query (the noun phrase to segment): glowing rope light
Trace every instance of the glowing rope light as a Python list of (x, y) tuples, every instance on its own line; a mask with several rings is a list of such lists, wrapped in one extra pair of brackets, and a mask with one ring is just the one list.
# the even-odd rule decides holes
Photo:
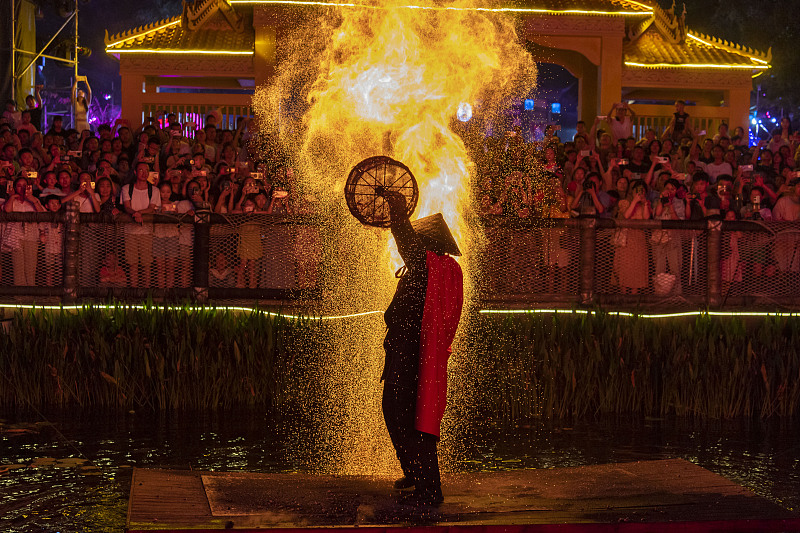
[(166, 49), (107, 49), (106, 51), (113, 54), (120, 53), (143, 53), (166, 54), (203, 54), (226, 55), (253, 55), (254, 51), (242, 51), (220, 50), (198, 50)]
[(681, 64), (661, 63), (647, 64), (632, 62), (625, 62), (626, 67), (627, 66), (653, 68), (708, 68), (731, 69), (756, 70), (770, 69), (772, 66), (748, 65), (732, 65), (710, 64)]
[[(742, 317), (800, 317), (800, 312), (733, 312), (711, 311), (690, 311), (674, 313), (650, 314), (637, 314), (629, 312), (619, 311), (603, 311), (602, 314), (615, 316), (644, 318), (649, 319), (678, 318), (697, 316)], [(564, 309), (509, 309), (505, 310), (483, 309), (478, 312), (481, 314), (568, 314), (591, 315), (597, 314), (597, 311), (582, 310), (578, 309), (574, 310)]]
[(0, 304), (0, 309), (30, 310), (71, 311), (81, 310), (89, 308), (93, 309), (112, 310), (118, 309), (127, 310), (150, 310), (173, 311), (226, 311), (249, 312), (258, 312), (270, 317), (282, 317), (294, 319), (301, 319), (306, 318), (312, 320), (338, 320), (362, 317), (377, 314), (383, 315), (384, 311), (368, 311), (343, 315), (322, 316), (300, 315), (294, 315), (274, 312), (252, 307), (236, 306), (178, 306), (131, 304), (123, 304), (113, 305), (109, 304), (55, 305), (13, 304)]
[[(643, 11), (604, 11), (582, 10), (559, 10), (536, 8), (495, 8), (440, 6), (424, 6), (414, 5), (392, 6), (407, 9), (413, 9), (439, 11), (465, 11), (527, 13), (564, 14), (640, 16), (653, 14), (652, 7), (636, 2), (629, 2), (643, 8)], [(314, 0), (230, 0), (229, 4), (276, 5), (306, 5), (336, 7), (346, 7), (376, 9), (391, 9), (387, 7), (352, 3), (329, 2)]]

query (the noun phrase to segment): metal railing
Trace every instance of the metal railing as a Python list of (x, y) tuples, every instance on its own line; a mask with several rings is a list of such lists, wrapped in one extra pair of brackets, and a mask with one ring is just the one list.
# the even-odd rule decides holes
[[(500, 217), (483, 219), (486, 247), (475, 255), (475, 284), (483, 307), (562, 307), (596, 306), (620, 309), (800, 309), (800, 223), (762, 222), (621, 220), (592, 218), (519, 220)], [(115, 221), (100, 214), (79, 214), (71, 203), (64, 213), (0, 213), (0, 301), (72, 302), (110, 299), (143, 300), (149, 297), (204, 302), (259, 301), (292, 303), (313, 301), (325, 292), (323, 245), (319, 222), (309, 217), (272, 215), (164, 214), (147, 215), (142, 226), (123, 216)]]
[(143, 225), (122, 214), (115, 220), (102, 214), (78, 213), (72, 203), (65, 210), (57, 213), (0, 213), (0, 300), (52, 301), (68, 303), (80, 300), (101, 301), (105, 299), (142, 300), (150, 297), (180, 301), (292, 301), (316, 297), (319, 289), (319, 225), (308, 217), (258, 214), (244, 215), (221, 215), (209, 212), (143, 215)]
[(783, 222), (702, 220), (696, 221), (624, 220), (591, 218), (548, 220), (520, 220), (499, 218), (484, 222), (488, 245), (482, 254), (482, 274), (477, 281), (483, 304), (490, 307), (592, 306), (634, 309), (672, 310), (706, 308), (745, 309), (800, 309), (800, 224)]

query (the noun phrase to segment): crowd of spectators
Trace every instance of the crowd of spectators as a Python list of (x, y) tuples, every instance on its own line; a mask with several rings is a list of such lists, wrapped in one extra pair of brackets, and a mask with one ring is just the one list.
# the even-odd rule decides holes
[[(479, 167), (476, 189), (482, 216), (522, 219), (541, 218), (598, 217), (624, 219), (688, 220), (710, 219), (795, 221), (800, 215), (800, 133), (793, 130), (790, 119), (784, 117), (770, 136), (751, 146), (749, 132), (738, 126), (732, 130), (723, 122), (716, 132), (697, 131), (683, 101), (677, 101), (673, 118), (663, 131), (647, 130), (639, 141), (633, 135), (632, 110), (624, 103), (615, 104), (606, 116), (598, 116), (590, 126), (579, 121), (574, 138), (565, 142), (558, 137), (558, 127), (547, 127), (542, 141), (525, 142), (520, 131), (509, 131), (504, 138), (492, 139), (472, 150)], [(685, 240), (697, 237), (677, 230), (629, 231), (622, 229), (613, 234), (614, 253), (612, 283), (628, 294), (645, 290), (653, 281), (648, 278), (649, 248), (656, 276), (666, 276), (674, 292), (680, 292)], [(795, 233), (779, 235), (773, 246), (743, 255), (739, 254), (741, 234), (734, 231), (725, 244), (722, 278), (726, 286), (740, 279), (745, 268), (757, 276), (776, 272), (800, 272), (800, 251)], [(561, 267), (571, 262), (565, 245), (552, 255)]]
[[(134, 126), (122, 118), (111, 125), (99, 124), (93, 132), (86, 122), (81, 130), (63, 128), (63, 118), (55, 116), (49, 129), (41, 131), (41, 101), (38, 88), (27, 100), (28, 108), (17, 112), (13, 101), (8, 101), (0, 123), (0, 209), (9, 212), (59, 211), (69, 202), (75, 202), (80, 213), (100, 213), (109, 220), (128, 221), (121, 236), (125, 245), (110, 253), (92, 254), (95, 264), (80, 265), (92, 269), (101, 284), (137, 287), (160, 287), (189, 286), (191, 235), (177, 227), (148, 223), (141, 216), (156, 213), (187, 217), (200, 210), (224, 214), (289, 214), (296, 210), (293, 169), (279, 160), (254, 162), (252, 120), (241, 116), (233, 129), (222, 128), (219, 112), (206, 116), (202, 127), (178, 122), (175, 113), (147, 118), (143, 124)], [(14, 285), (53, 284), (61, 257), (62, 230), (57, 224), (10, 222), (0, 227), (0, 247), (12, 257)], [(256, 258), (261, 252), (257, 226), (244, 224), (239, 232), (238, 246), (213, 259), (212, 278), (221, 270), (227, 273), (219, 283), (242, 287), (258, 284)]]
[[(251, 119), (239, 118), (235, 128), (225, 129), (218, 114), (206, 115), (202, 127), (180, 122), (174, 113), (150, 118), (136, 127), (123, 119), (91, 129), (64, 129), (62, 119), (56, 116), (48, 130), (43, 131), (39, 86), (20, 112), (10, 100), (0, 120), (0, 207), (7, 212), (59, 211), (68, 202), (76, 202), (81, 213), (97, 213), (138, 223), (125, 226), (122, 252), (100, 254), (92, 266), (101, 283), (138, 287), (188, 285), (190, 239), (175, 228), (146, 225), (141, 216), (151, 213), (191, 214), (201, 209), (223, 214), (246, 213), (288, 214), (297, 209), (293, 171), (287, 164), (254, 164)], [(672, 122), (662, 131), (647, 130), (639, 141), (633, 134), (632, 108), (620, 102), (589, 126), (579, 121), (573, 140), (562, 141), (557, 127), (547, 127), (542, 141), (526, 142), (520, 131), (480, 139), (478, 143), (467, 143), (478, 166), (476, 188), (482, 214), (488, 217), (555, 218), (590, 216), (632, 219), (695, 220), (704, 218), (778, 220), (794, 221), (800, 214), (800, 136), (785, 117), (771, 136), (750, 147), (749, 131), (721, 124), (716, 132), (697, 131), (683, 101), (677, 101)], [(652, 253), (656, 274), (668, 272), (679, 279), (682, 241), (669, 231), (615, 233), (614, 277), (623, 292), (637, 293), (648, 286), (648, 248)], [(12, 257), (14, 284), (34, 286), (43, 257), (44, 272), (56, 271), (60, 256), (58, 225), (14, 223), (7, 223), (1, 232), (2, 249)], [(240, 224), (233, 249), (212, 257), (211, 279), (241, 287), (258, 286), (259, 257), (263, 256), (256, 224)], [(735, 281), (745, 260), (757, 274), (780, 270), (800, 271), (800, 257), (793, 242), (779, 243), (766, 255), (726, 260), (725, 282)], [(546, 245), (547, 262), (556, 272), (572, 260), (558, 238)], [(740, 236), (731, 235), (726, 245), (738, 254)], [(44, 283), (55, 283), (48, 273)]]

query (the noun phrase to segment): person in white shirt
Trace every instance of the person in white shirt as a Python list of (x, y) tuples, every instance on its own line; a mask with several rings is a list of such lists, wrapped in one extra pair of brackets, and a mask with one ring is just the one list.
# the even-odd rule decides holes
[(710, 178), (710, 183), (714, 184), (719, 176), (724, 175), (733, 175), (733, 170), (730, 164), (724, 161), (724, 151), (722, 147), (718, 145), (715, 145), (712, 150), (713, 162), (706, 164), (706, 172)]
[[(635, 114), (633, 110), (623, 103), (614, 103), (606, 118), (610, 128), (614, 144), (620, 139), (626, 139), (631, 136), (633, 131), (632, 118)], [(628, 114), (630, 111), (630, 117)]]
[(135, 223), (125, 225), (125, 257), (129, 268), (130, 286), (135, 287), (151, 287), (151, 270), (153, 258), (153, 223), (144, 225), (142, 215), (154, 213), (156, 209), (161, 207), (161, 197), (157, 188), (150, 184), (147, 180), (150, 168), (146, 162), (140, 162), (136, 165), (135, 174), (135, 181), (131, 184), (122, 187), (121, 197), (125, 211), (134, 219)]

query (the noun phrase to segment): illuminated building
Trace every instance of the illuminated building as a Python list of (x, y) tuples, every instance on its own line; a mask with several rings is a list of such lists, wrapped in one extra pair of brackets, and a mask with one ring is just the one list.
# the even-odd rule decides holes
[[(639, 126), (663, 130), (672, 115), (674, 99), (684, 99), (692, 105), (686, 110), (694, 117), (696, 130), (706, 129), (712, 134), (721, 120), (733, 125), (747, 126), (753, 78), (770, 68), (771, 51), (764, 53), (692, 31), (685, 26), (685, 14), (659, 8), (654, 0), (528, 0), (510, 7), (476, 8), (436, 8), (407, 4), (406, 9), (477, 9), (506, 13), (517, 18), (519, 35), (536, 60), (561, 65), (579, 80), (578, 116), (590, 124), (619, 100), (633, 102)], [(159, 110), (203, 113), (207, 108), (220, 107), (224, 115), (249, 114), (251, 88), (271, 79), (282, 36), (292, 31), (298, 18), (322, 9), (359, 9), (364, 4), (295, 0), (202, 0), (184, 5), (183, 15), (106, 37), (106, 52), (119, 58), (123, 92), (123, 117), (137, 117)]]

